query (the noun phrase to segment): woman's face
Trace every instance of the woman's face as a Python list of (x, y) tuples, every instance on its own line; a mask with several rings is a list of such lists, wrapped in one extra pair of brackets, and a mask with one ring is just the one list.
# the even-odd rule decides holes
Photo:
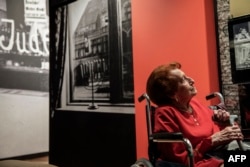
[(175, 94), (175, 98), (176, 98), (180, 101), (186, 102), (190, 101), (191, 98), (197, 94), (197, 91), (195, 87), (194, 86), (194, 80), (191, 78), (185, 75), (185, 74), (182, 70), (178, 69), (175, 69), (171, 71), (170, 74), (171, 75), (178, 78), (179, 80), (178, 85), (178, 89), (176, 93)]

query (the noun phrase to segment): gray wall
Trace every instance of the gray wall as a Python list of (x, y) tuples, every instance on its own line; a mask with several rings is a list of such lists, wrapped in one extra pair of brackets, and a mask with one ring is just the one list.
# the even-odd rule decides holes
[(0, 89), (0, 128), (0, 159), (33, 154), (44, 152), (48, 152), (48, 144), (49, 138), (48, 134), (49, 130), (49, 103), (48, 92), (24, 91), (16, 90)]

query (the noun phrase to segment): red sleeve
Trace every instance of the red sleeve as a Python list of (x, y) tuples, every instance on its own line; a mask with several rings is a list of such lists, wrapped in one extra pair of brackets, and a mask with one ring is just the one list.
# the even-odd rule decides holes
[[(155, 117), (155, 123), (154, 132), (165, 132), (163, 131), (172, 132), (181, 132), (179, 125), (179, 119), (178, 114), (174, 108), (168, 107), (161, 107), (156, 110)], [(159, 154), (161, 159), (174, 162), (187, 164), (188, 162), (187, 156), (187, 152), (183, 143), (158, 143), (158, 148)], [(207, 160), (203, 159), (203, 157), (204, 153), (211, 149), (211, 139), (212, 138), (208, 137), (199, 142), (194, 149), (194, 153), (195, 167), (204, 167), (209, 165), (209, 167), (213, 166), (214, 167), (221, 166), (219, 165), (223, 163), (223, 160), (219, 160), (214, 158), (207, 159)]]

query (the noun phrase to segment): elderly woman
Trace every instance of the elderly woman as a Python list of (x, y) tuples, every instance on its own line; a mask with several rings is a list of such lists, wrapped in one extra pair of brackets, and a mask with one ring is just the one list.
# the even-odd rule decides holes
[[(165, 65), (162, 65), (153, 70), (147, 81), (147, 93), (153, 103), (157, 105), (157, 108), (155, 112), (155, 121), (154, 132), (182, 132), (184, 137), (188, 138), (192, 144), (194, 151), (194, 159), (195, 167), (220, 167), (224, 166), (223, 160), (206, 154), (209, 152), (213, 152), (213, 150), (218, 149), (218, 146), (222, 146), (227, 144), (234, 140), (242, 140), (243, 136), (239, 127), (235, 125), (233, 126), (225, 126), (224, 122), (229, 119), (229, 113), (224, 110), (220, 109), (214, 111), (203, 105), (196, 99), (193, 97), (198, 93), (194, 85), (194, 80), (185, 74), (181, 69), (181, 64), (176, 62)], [(159, 160), (188, 164), (187, 153), (183, 144), (181, 143), (159, 143), (157, 147), (159, 154)]]

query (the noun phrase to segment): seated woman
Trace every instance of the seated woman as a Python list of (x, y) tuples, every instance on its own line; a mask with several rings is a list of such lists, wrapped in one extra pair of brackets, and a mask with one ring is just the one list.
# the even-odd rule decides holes
[[(220, 109), (214, 111), (203, 105), (196, 99), (193, 97), (198, 93), (194, 85), (194, 80), (185, 74), (181, 69), (181, 64), (176, 62), (165, 65), (162, 65), (153, 70), (147, 81), (147, 92), (152, 102), (158, 106), (155, 112), (155, 123), (154, 132), (182, 132), (184, 137), (189, 139), (192, 144), (194, 151), (194, 159), (195, 167), (220, 167), (224, 166), (223, 159), (217, 158), (213, 156), (208, 156), (207, 152), (212, 152), (220, 146), (226, 145), (234, 140), (242, 140), (243, 136), (240, 129), (237, 125), (230, 126), (224, 123), (229, 120), (230, 115), (227, 111)], [(186, 164), (188, 164), (188, 157), (184, 145), (181, 143), (158, 143), (157, 148), (159, 152), (159, 156), (160, 160)]]

